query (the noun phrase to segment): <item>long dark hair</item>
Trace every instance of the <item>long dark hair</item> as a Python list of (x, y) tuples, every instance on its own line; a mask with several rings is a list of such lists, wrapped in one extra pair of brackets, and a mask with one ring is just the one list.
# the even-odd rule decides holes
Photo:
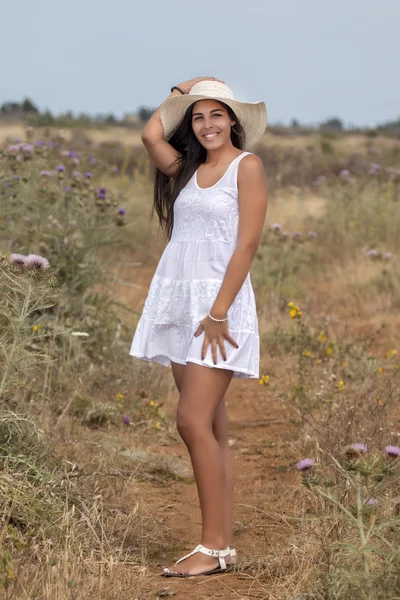
[[(206, 159), (207, 151), (197, 139), (192, 129), (192, 114), (194, 102), (186, 111), (183, 119), (168, 141), (176, 150), (182, 154), (182, 159), (177, 158), (174, 164), (181, 160), (180, 168), (175, 178), (170, 177), (157, 168), (155, 172), (154, 195), (154, 201), (150, 219), (156, 211), (160, 225), (166, 238), (171, 240), (174, 218), (173, 211), (174, 203), (180, 192), (193, 175), (196, 170)], [(233, 110), (223, 102), (217, 101), (225, 107), (230, 118), (236, 122), (231, 129), (231, 141), (235, 147), (242, 149), (245, 144), (245, 133)]]

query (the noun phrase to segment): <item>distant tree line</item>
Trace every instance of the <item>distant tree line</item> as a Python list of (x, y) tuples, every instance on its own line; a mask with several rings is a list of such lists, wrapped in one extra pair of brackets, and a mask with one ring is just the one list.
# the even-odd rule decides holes
[[(40, 111), (31, 99), (27, 97), (22, 102), (8, 101), (0, 105), (0, 119), (25, 120), (32, 124), (43, 126), (57, 126), (61, 127), (76, 126), (91, 126), (106, 125), (121, 126), (136, 125), (141, 126), (149, 120), (156, 109), (151, 107), (142, 106), (137, 109), (136, 113), (126, 114), (121, 118), (115, 117), (112, 113), (106, 114), (100, 114), (93, 116), (86, 113), (75, 114), (71, 111), (56, 116), (49, 110)], [(303, 125), (296, 119), (292, 119), (289, 127), (277, 124), (269, 127), (273, 130), (288, 130), (299, 133), (311, 132), (317, 130), (328, 133), (338, 133), (346, 131), (358, 131), (367, 133), (371, 135), (381, 134), (400, 136), (400, 117), (396, 120), (385, 122), (373, 128), (364, 128), (354, 127), (346, 128), (340, 117), (333, 116), (315, 126)]]

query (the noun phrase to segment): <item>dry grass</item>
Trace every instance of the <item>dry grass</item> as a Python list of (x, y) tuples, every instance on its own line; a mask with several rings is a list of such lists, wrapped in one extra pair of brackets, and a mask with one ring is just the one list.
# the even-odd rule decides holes
[[(339, 186), (330, 196), (321, 190), (279, 186), (270, 199), (263, 241), (252, 269), (261, 331), (261, 373), (270, 375), (270, 383), (263, 387), (257, 382), (234, 381), (226, 397), (231, 420), (230, 433), (237, 469), (235, 534), (240, 560), (233, 574), (205, 580), (161, 580), (159, 568), (191, 549), (200, 535), (200, 515), (195, 487), (192, 478), (176, 476), (174, 459), (188, 459), (174, 424), (177, 395), (171, 372), (159, 365), (134, 363), (118, 354), (120, 347), (127, 349), (160, 254), (167, 243), (158, 232), (157, 222), (148, 223), (151, 207), (151, 183), (137, 171), (134, 177), (111, 178), (107, 186), (128, 211), (119, 246), (98, 251), (105, 281), (96, 281), (91, 291), (100, 291), (106, 281), (111, 286), (110, 295), (126, 305), (115, 308), (122, 327), (116, 344), (114, 323), (105, 322), (99, 344), (106, 348), (101, 362), (93, 354), (82, 371), (64, 362), (49, 378), (53, 396), (50, 402), (39, 394), (41, 373), (26, 394), (17, 389), (13, 400), (39, 421), (53, 457), (61, 457), (55, 468), (46, 466), (49, 486), (31, 488), (25, 472), (15, 484), (15, 469), (11, 485), (4, 487), (2, 549), (7, 564), (0, 569), (2, 587), (8, 567), (13, 575), (6, 600), (44, 599), (59, 600), (136, 598), (142, 600), (170, 597), (198, 600), (206, 598), (285, 600), (360, 599), (331, 587), (324, 580), (331, 555), (329, 527), (325, 521), (307, 519), (319, 507), (302, 485), (293, 464), (325, 439), (323, 430), (298, 429), (295, 407), (285, 401), (298, 377), (297, 328), (288, 316), (287, 301), (299, 302), (310, 325), (310, 343), (317, 348), (314, 337), (322, 326), (341, 349), (349, 342), (360, 351), (346, 372), (336, 359), (325, 355), (320, 363), (310, 361), (309, 382), (314, 392), (322, 379), (326, 386), (333, 371), (347, 380), (348, 396), (342, 398), (341, 415), (333, 425), (342, 429), (346, 412), (361, 394), (379, 393), (380, 386), (394, 375), (393, 361), (384, 362), (384, 354), (398, 343), (400, 328), (397, 299), (399, 292), (393, 263), (372, 262), (360, 252), (364, 235), (342, 232), (350, 210), (370, 225), (376, 201), (371, 191), (355, 206), (356, 192), (346, 204)], [(273, 223), (281, 223), (283, 230), (306, 232), (311, 229), (318, 231), (317, 240), (287, 245), (275, 240), (269, 229)], [(267, 133), (263, 141), (267, 147), (319, 146), (320, 135), (289, 139)], [(364, 152), (370, 140), (353, 136), (330, 141), (337, 152)], [(26, 509), (28, 526), (37, 526), (31, 543), (24, 545), (24, 522), (12, 521), (9, 502)], [(394, 231), (382, 223), (375, 234), (397, 257), (398, 245)], [(49, 537), (45, 524), (52, 513), (40, 497), (41, 493), (58, 513), (49, 520), (62, 535)], [(113, 130), (106, 133), (112, 138), (132, 146), (130, 131)], [(27, 465), (35, 454), (19, 440), (20, 462)], [(372, 337), (376, 363), (371, 368), (363, 343)], [(383, 268), (393, 273), (393, 288), (385, 288), (380, 279)], [(398, 143), (377, 138), (372, 143), (386, 152)], [(106, 418), (97, 422), (87, 418), (88, 407)], [(372, 379), (380, 360), (386, 369), (381, 379)], [(370, 416), (369, 409), (359, 410), (360, 428)], [(120, 420), (123, 413), (131, 414), (133, 425), (125, 427)], [(396, 410), (385, 423), (398, 431)], [(96, 142), (103, 141), (103, 131), (86, 132)], [(44, 511), (40, 516), (30, 510), (29, 500)], [(123, 392), (122, 405), (116, 406), (116, 392)], [(394, 211), (393, 206), (383, 194), (378, 198)], [(390, 212), (389, 222), (396, 223), (396, 213)], [(340, 240), (336, 246), (327, 244), (330, 239)], [(331, 201), (342, 202), (340, 212)], [(21, 129), (9, 134), (23, 137)], [(351, 572), (351, 561), (344, 565)]]

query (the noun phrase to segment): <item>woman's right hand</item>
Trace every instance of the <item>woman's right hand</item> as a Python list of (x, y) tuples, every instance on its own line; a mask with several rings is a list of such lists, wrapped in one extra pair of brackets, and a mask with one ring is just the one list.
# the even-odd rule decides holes
[(179, 87), (187, 94), (188, 94), (193, 86), (194, 85), (199, 82), (204, 80), (208, 80), (219, 81), (223, 83), (225, 83), (225, 82), (214, 77), (199, 77), (197, 78), (191, 79), (179, 84), (178, 87)]

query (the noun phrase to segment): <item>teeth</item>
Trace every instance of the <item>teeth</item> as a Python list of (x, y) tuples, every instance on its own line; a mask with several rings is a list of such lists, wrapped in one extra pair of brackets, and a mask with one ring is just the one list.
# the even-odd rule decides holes
[(211, 134), (205, 135), (206, 139), (210, 139), (217, 136), (219, 134), (217, 133), (213, 134)]

